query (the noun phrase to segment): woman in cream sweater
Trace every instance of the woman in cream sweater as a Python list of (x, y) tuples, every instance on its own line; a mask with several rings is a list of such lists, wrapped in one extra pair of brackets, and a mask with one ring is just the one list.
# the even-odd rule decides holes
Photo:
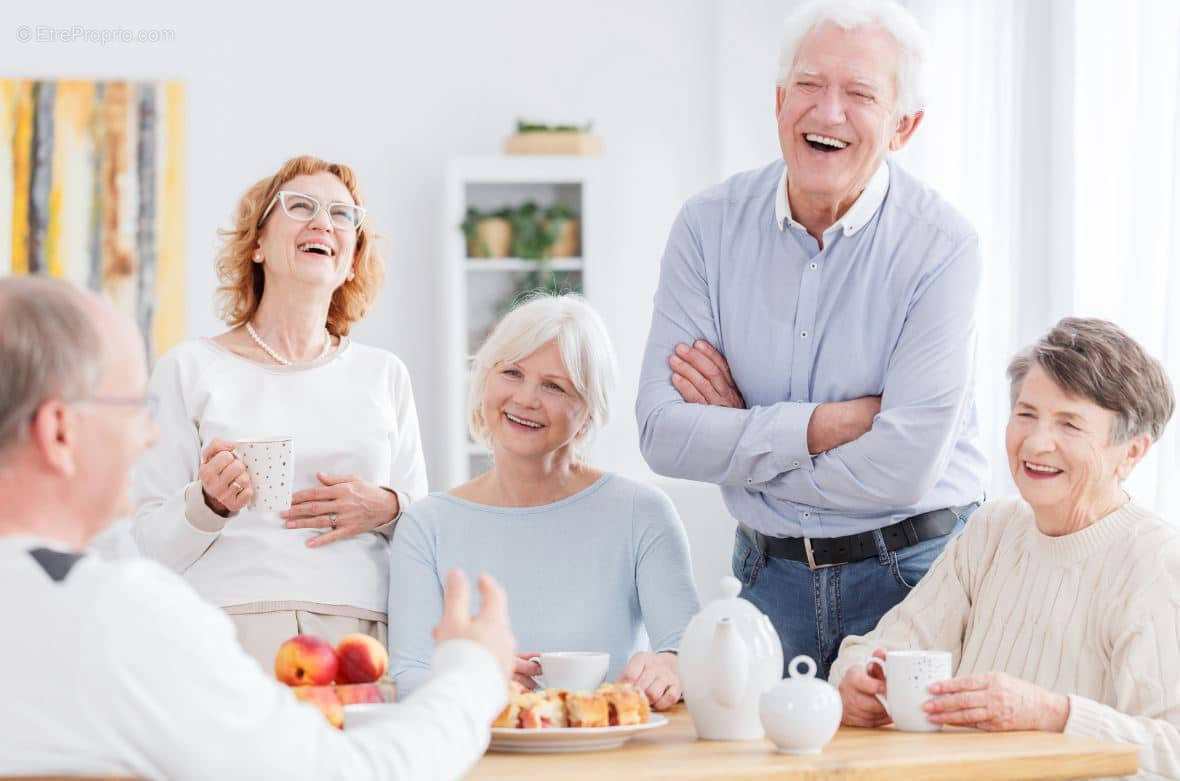
[(925, 709), (933, 722), (995, 730), (1045, 730), (1139, 744), (1142, 776), (1180, 778), (1180, 531), (1131, 500), (1120, 484), (1160, 436), (1175, 406), (1171, 386), (1160, 364), (1116, 326), (1101, 320), (1067, 318), (1008, 366), (1013, 405), (1006, 440), (1010, 469), (1021, 497), (984, 504), (909, 595), (866, 636), (845, 638), (831, 673), (844, 701), (844, 723), (855, 726), (877, 726), (890, 720), (873, 694), (885, 692), (885, 682), (864, 672), (868, 655), (896, 649), (950, 650), (957, 677), (933, 685)]
[[(251, 187), (242, 198), (217, 263), (223, 318), (230, 329), (218, 337), (187, 340), (162, 357), (152, 376), (152, 391), (161, 398), (159, 442), (137, 466), (134, 536), (142, 552), (181, 573), (203, 598), (230, 613), (244, 648), (269, 670), (279, 644), (296, 633), (316, 634), (333, 641), (348, 633), (365, 632), (386, 643), (386, 598), (388, 591), (388, 538), (401, 511), (427, 489), (417, 417), (407, 370), (394, 354), (353, 342), (347, 334), (371, 305), (381, 285), (382, 270), (351, 168), (301, 156)], [(233, 442), (291, 436), (294, 461), (292, 507), (276, 517), (248, 505), (254, 487)]]

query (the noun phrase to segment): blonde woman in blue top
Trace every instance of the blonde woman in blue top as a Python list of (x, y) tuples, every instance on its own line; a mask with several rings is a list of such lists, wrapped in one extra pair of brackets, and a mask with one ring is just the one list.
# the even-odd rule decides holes
[(656, 488), (589, 466), (579, 455), (609, 414), (609, 392), (616, 372), (613, 351), (600, 317), (577, 295), (534, 297), (503, 318), (474, 358), (470, 399), (470, 432), (493, 452), (491, 469), (447, 493), (435, 493), (405, 510), (393, 541), (389, 606), (391, 668), (402, 694), (415, 690), (428, 676), (431, 645), (430, 630), (442, 612), (442, 576), (452, 568), (487, 572), (504, 584), (512, 607), (512, 623), (522, 652), (516, 664), (516, 679), (531, 688), (541, 671), (533, 656), (545, 650), (607, 651), (612, 655), (608, 678), (630, 681), (644, 689), (656, 709), (670, 707), (681, 695), (676, 653), (685, 625), (699, 607), (684, 529), (670, 500)]

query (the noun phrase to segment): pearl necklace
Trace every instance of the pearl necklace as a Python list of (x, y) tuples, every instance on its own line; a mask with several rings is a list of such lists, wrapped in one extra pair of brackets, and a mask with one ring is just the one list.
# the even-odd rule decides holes
[[(245, 325), (249, 334), (256, 344), (278, 363), (285, 366), (291, 365), (291, 362), (281, 355), (261, 338), (248, 320)], [(331, 333), (325, 328), (325, 341), (324, 346), (319, 356), (313, 360), (318, 360), (328, 353), (331, 347)]]

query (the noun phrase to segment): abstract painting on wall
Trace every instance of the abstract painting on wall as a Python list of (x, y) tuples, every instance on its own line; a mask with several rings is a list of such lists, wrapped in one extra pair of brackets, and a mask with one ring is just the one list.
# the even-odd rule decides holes
[(70, 280), (105, 294), (138, 322), (151, 355), (156, 357), (185, 336), (186, 103), (182, 82), (65, 81), (0, 79), (0, 275), (41, 273)]

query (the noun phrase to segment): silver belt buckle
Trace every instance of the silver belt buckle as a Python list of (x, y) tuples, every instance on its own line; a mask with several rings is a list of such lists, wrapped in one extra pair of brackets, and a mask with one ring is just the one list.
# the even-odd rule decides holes
[(804, 536), (803, 541), (804, 547), (809, 568), (814, 571), (814, 570), (839, 566), (839, 563), (834, 563), (819, 565), (816, 564), (811, 543), (811, 538)]

